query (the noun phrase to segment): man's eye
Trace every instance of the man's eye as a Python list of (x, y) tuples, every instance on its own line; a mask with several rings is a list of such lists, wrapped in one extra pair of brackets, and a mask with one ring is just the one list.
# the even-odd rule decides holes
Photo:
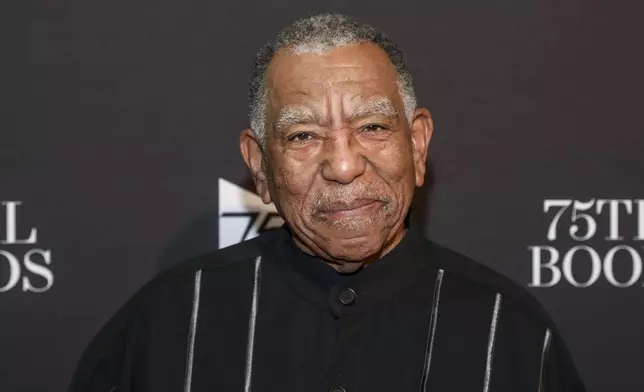
[(314, 136), (309, 133), (297, 133), (292, 135), (287, 138), (290, 141), (294, 141), (298, 142), (307, 141), (311, 140)]
[(368, 124), (362, 128), (363, 131), (372, 132), (378, 132), (388, 129), (384, 126), (379, 124)]

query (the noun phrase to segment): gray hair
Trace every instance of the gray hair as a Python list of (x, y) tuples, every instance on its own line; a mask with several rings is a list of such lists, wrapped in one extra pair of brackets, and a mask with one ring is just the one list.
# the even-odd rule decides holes
[(399, 91), (403, 101), (406, 119), (411, 123), (416, 105), (416, 97), (413, 86), (413, 81), (407, 66), (401, 49), (380, 31), (353, 18), (342, 14), (320, 14), (315, 16), (299, 19), (279, 32), (274, 42), (266, 44), (257, 54), (250, 82), (249, 97), (249, 115), (250, 123), (253, 133), (263, 146), (265, 141), (265, 117), (267, 102), (266, 74), (269, 63), (280, 49), (288, 49), (297, 54), (326, 52), (339, 47), (366, 42), (371, 42), (385, 51), (398, 74), (398, 81)]

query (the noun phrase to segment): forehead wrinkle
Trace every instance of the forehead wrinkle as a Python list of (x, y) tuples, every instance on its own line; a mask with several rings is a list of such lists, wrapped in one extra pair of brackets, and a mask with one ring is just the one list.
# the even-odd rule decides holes
[(376, 115), (380, 115), (384, 117), (393, 119), (398, 117), (398, 112), (395, 108), (391, 100), (385, 97), (380, 97), (378, 98), (372, 99), (358, 106), (347, 114), (347, 118), (350, 120)]

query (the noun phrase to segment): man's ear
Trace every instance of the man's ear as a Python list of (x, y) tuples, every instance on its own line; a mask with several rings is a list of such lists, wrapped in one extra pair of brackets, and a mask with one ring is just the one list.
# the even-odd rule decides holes
[(268, 184), (268, 179), (266, 171), (265, 160), (264, 152), (260, 141), (256, 139), (254, 134), (251, 129), (243, 129), (240, 135), (240, 149), (244, 160), (251, 173), (258, 194), (265, 204), (270, 204), (272, 200), (270, 196)]
[(424, 184), (426, 171), (427, 159), (429, 145), (433, 134), (434, 127), (430, 112), (424, 108), (417, 108), (414, 113), (411, 125), (411, 134), (414, 164), (415, 168), (415, 182), (417, 187), (420, 187)]

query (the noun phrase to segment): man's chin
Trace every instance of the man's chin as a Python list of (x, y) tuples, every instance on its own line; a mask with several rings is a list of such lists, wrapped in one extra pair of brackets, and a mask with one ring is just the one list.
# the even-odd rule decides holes
[[(384, 244), (383, 238), (381, 238), (380, 232), (375, 233), (371, 230), (368, 232), (358, 234), (354, 232), (350, 235), (345, 235), (331, 236), (327, 237), (328, 244), (324, 247), (327, 252), (333, 259), (342, 261), (349, 264), (355, 264), (354, 269), (358, 269), (362, 262), (373, 257), (379, 253), (382, 249)], [(350, 266), (346, 266), (348, 269)]]

